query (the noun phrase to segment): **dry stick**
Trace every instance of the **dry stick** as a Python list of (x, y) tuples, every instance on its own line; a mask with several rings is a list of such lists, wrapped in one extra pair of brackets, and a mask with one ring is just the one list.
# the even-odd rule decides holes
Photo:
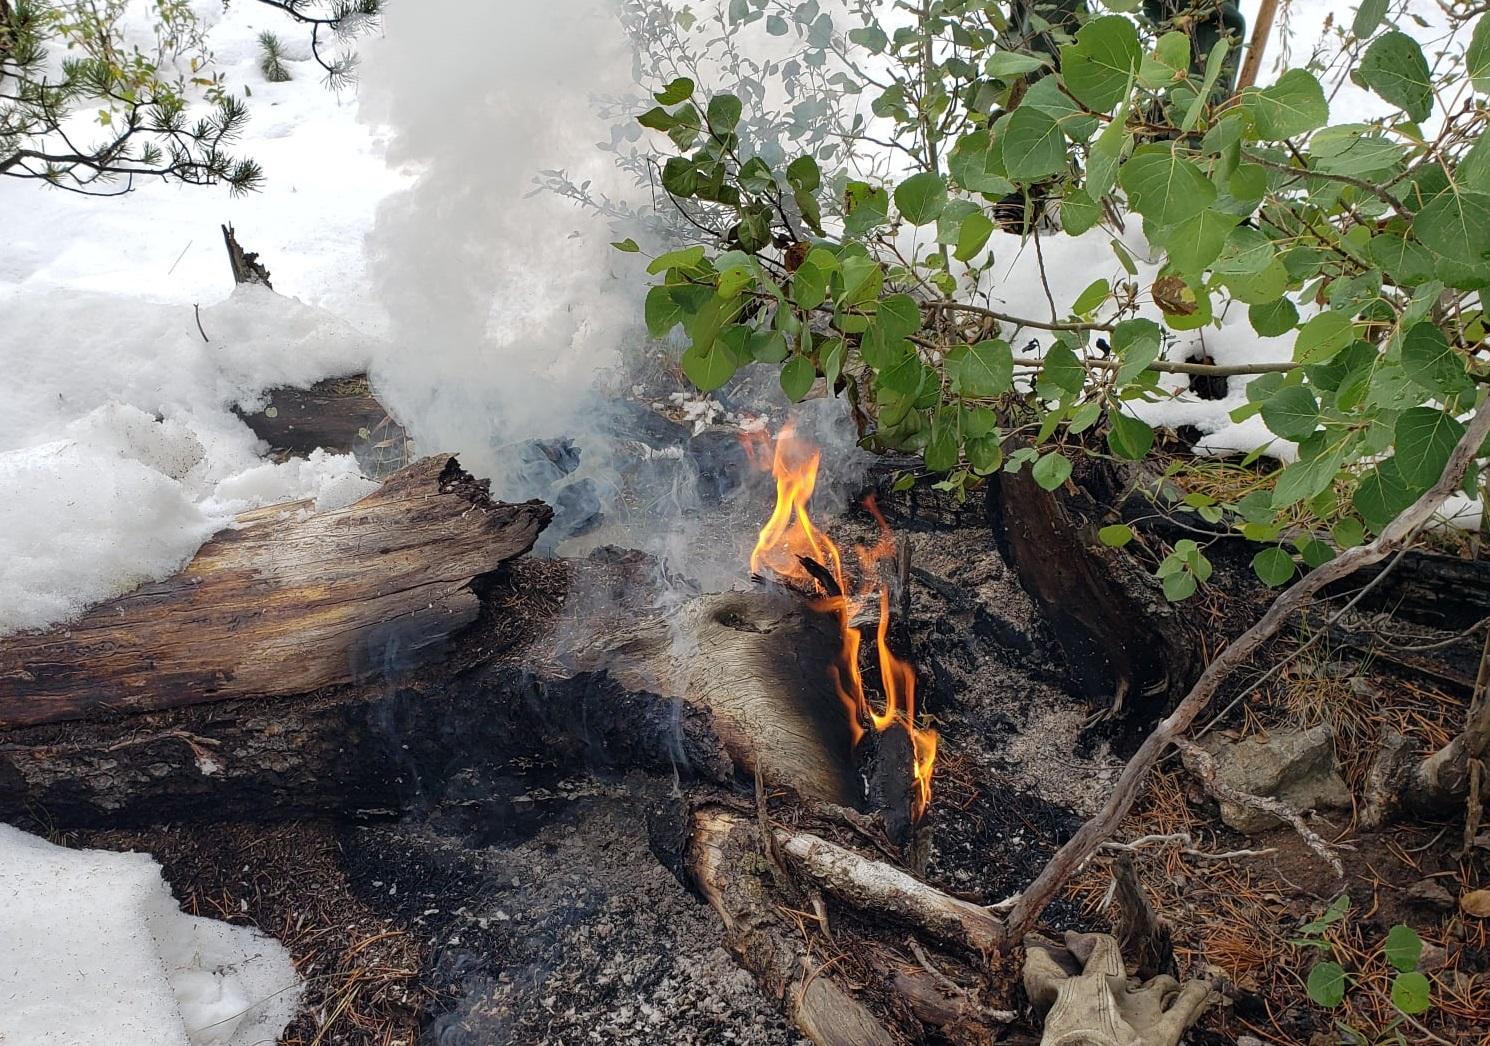
[(1100, 812), (1088, 822), (1054, 856), (1018, 900), (1008, 916), (1006, 946), (1018, 943), (1075, 871), (1110, 837), (1136, 802), (1147, 775), (1176, 739), (1183, 736), (1231, 672), (1248, 661), (1259, 648), (1282, 628), (1287, 619), (1324, 588), (1366, 566), (1380, 562), (1417, 534), (1458, 486), (1466, 470), (1490, 434), (1490, 404), (1481, 408), (1452, 452), (1440, 480), (1399, 515), (1372, 542), (1343, 551), (1340, 556), (1319, 567), (1276, 598), (1262, 618), (1229, 645), (1209, 665), (1180, 704), (1148, 736), (1125, 768)]
[(1278, 0), (1261, 0), (1257, 14), (1254, 28), (1237, 83), (1238, 92), (1255, 84), (1263, 56), (1277, 11)]

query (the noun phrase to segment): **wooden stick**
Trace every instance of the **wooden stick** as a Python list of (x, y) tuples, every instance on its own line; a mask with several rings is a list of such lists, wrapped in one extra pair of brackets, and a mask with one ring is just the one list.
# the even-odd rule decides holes
[(1238, 93), (1246, 88), (1254, 85), (1260, 69), (1262, 57), (1269, 39), (1278, 6), (1278, 0), (1261, 0), (1257, 14), (1253, 31), (1239, 76), (1236, 89)]

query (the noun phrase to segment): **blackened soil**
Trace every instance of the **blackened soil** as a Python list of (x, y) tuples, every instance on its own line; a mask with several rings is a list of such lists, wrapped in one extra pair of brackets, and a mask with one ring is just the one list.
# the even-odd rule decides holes
[(456, 827), (442, 817), (348, 830), (342, 840), (352, 885), (362, 901), (407, 925), (431, 955), (425, 984), (438, 1000), (420, 1041), (445, 1046), (580, 1044), (726, 1043), (747, 1046), (794, 1046), (801, 1041), (724, 948), (722, 932), (714, 912), (685, 890), (648, 850), (645, 811), (670, 783), (636, 777), (618, 783), (572, 783), (545, 790), (542, 822), (526, 821), (512, 839), (473, 844), (469, 822)]

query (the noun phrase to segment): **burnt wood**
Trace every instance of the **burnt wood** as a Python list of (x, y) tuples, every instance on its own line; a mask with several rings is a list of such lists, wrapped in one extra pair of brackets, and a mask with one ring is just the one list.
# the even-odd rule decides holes
[(0, 639), (0, 729), (249, 697), (300, 695), (385, 672), (391, 659), (414, 662), (475, 621), (481, 605), (472, 583), (530, 549), (552, 512), (543, 503), (499, 504), (448, 455), (419, 461), (394, 475), (376, 492), (346, 509), (310, 514), (305, 504), (275, 506), (240, 517), (240, 525), (213, 537), (179, 574), (103, 604), (64, 626)]
[(1200, 671), (1198, 644), (1190, 642), (1186, 626), (1162, 602), (1139, 566), (1121, 552), (1103, 547), (1097, 537), (1099, 511), (1092, 495), (1077, 487), (1060, 493), (1044, 491), (1025, 468), (1016, 473), (999, 473), (989, 479), (988, 514), (996, 545), (1044, 616), (1064, 656), (1066, 674), (1079, 694), (1119, 715), (1129, 710), (1149, 719), (1183, 694)]

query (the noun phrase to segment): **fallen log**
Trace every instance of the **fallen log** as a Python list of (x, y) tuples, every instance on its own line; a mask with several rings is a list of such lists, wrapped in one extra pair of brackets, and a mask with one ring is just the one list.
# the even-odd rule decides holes
[(150, 710), (94, 708), (85, 720), (0, 729), (0, 819), (38, 819), (60, 828), (227, 817), (270, 821), (299, 816), (357, 817), (435, 799), (458, 772), (505, 768), (618, 771), (636, 769), (729, 785), (749, 783), (758, 769), (773, 789), (791, 789), (806, 799), (846, 806), (864, 806), (844, 709), (828, 678), (837, 634), (801, 601), (769, 588), (693, 597), (670, 613), (650, 609), (656, 565), (640, 554), (602, 551), (584, 560), (515, 559), (463, 589), (478, 605), (474, 624), (448, 635), (440, 650), (417, 644), (426, 634), (414, 623), (406, 634), (395, 623), (378, 632), (380, 658), (364, 658), (369, 676), (300, 693), (222, 699)]
[(358, 374), (319, 381), (307, 388), (275, 387), (263, 392), (264, 405), (255, 412), (235, 411), (256, 436), (268, 443), (271, 456), (281, 459), (293, 455), (305, 456), (318, 449), (354, 455), (366, 473), (379, 478), (408, 463), (408, 436), (376, 398), (366, 375)]
[(481, 604), (473, 583), (529, 549), (552, 513), (541, 502), (501, 505), (450, 456), (422, 460), (391, 477), (377, 492), (344, 509), (307, 515), (309, 505), (283, 505), (249, 514), (205, 544), (182, 572), (94, 608), (69, 625), (0, 639), (0, 729), (241, 698), (303, 694), (385, 672), (391, 660), (419, 660), (476, 619)]

